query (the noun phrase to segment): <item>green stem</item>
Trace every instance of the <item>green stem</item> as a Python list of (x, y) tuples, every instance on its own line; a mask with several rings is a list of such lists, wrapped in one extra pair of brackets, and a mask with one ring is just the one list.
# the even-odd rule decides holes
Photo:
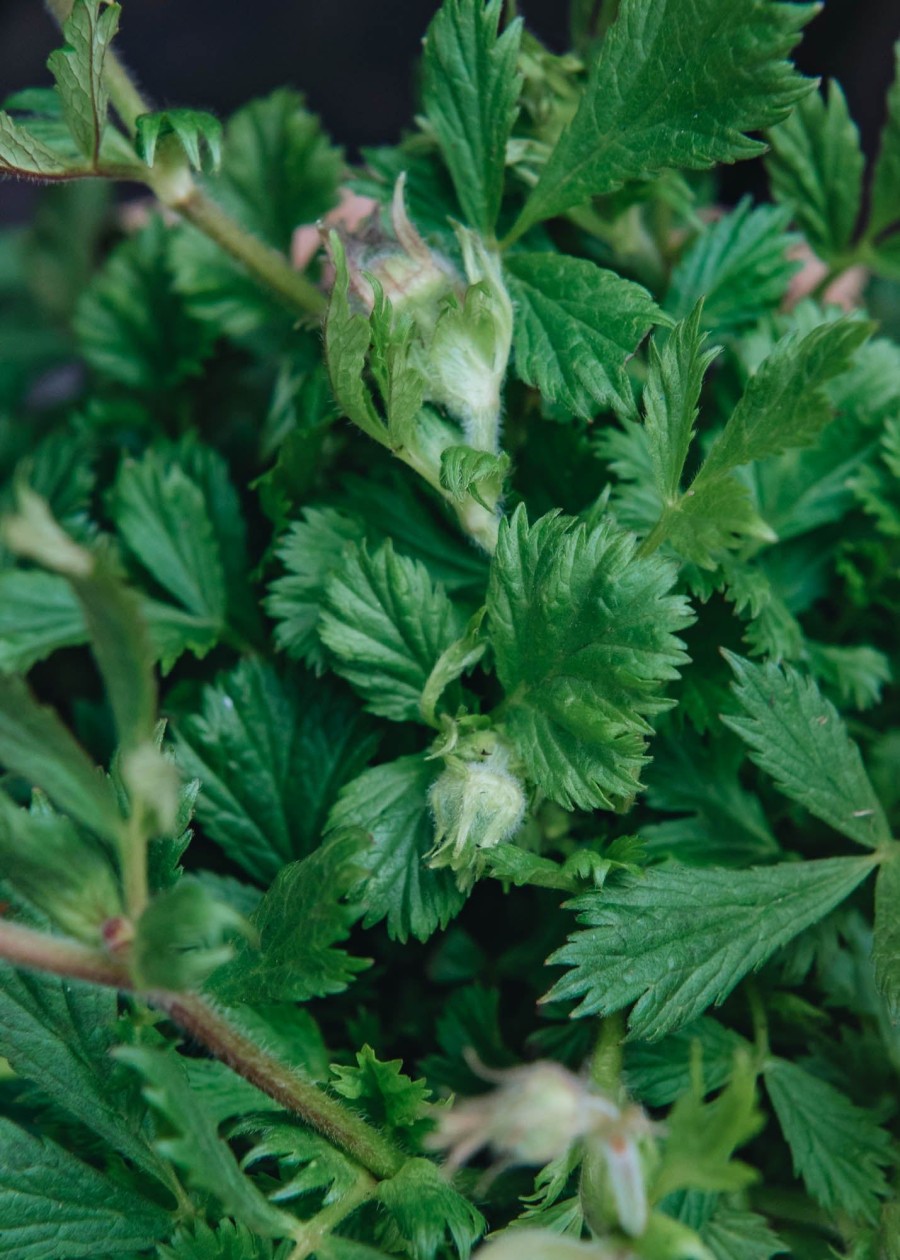
[(121, 965), (113, 962), (102, 952), (70, 938), (54, 936), (0, 919), (0, 957), (15, 966), (56, 974), (107, 986), (126, 989), (131, 987), (130, 979)]
[(623, 1092), (622, 1084), (623, 1052), (622, 1047), (625, 1039), (626, 1029), (623, 1012), (616, 1012), (601, 1019), (598, 1037), (590, 1060), (590, 1073), (592, 1081), (602, 1090), (617, 1099)]
[(377, 1179), (394, 1177), (405, 1161), (405, 1156), (379, 1132), (360, 1117), (273, 1057), (232, 1025), (199, 996), (161, 991), (144, 995), (151, 1004), (165, 1011), (172, 1020), (241, 1076), (297, 1115), (334, 1145), (345, 1151)]
[(651, 531), (643, 540), (638, 547), (636, 553), (637, 557), (646, 557), (653, 553), (667, 538), (669, 531), (669, 521), (671, 509), (668, 505)]
[(340, 1199), (326, 1206), (310, 1219), (303, 1223), (294, 1235), (295, 1245), (287, 1260), (305, 1260), (319, 1249), (321, 1244), (336, 1227), (359, 1206), (373, 1195), (376, 1187), (375, 1181), (363, 1171), (353, 1187), (342, 1195)]

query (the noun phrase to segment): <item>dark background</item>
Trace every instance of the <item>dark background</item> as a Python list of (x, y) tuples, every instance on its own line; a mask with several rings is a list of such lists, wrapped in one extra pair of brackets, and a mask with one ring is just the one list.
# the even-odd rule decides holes
[[(122, 0), (123, 14), (117, 47), (148, 95), (159, 105), (191, 105), (225, 115), (250, 98), (284, 84), (301, 88), (331, 134), (353, 154), (358, 146), (396, 140), (413, 115), (415, 66), (422, 36), (439, 0)], [(893, 73), (893, 43), (900, 38), (900, 0), (826, 0), (822, 13), (808, 26), (797, 60), (806, 73), (837, 78), (843, 85), (868, 152), (872, 151), (884, 113), (884, 97)], [(0, 99), (13, 90), (48, 82), (45, 59), (58, 41), (54, 25), (38, 0), (0, 0)], [(567, 0), (520, 0), (520, 9), (531, 29), (555, 50), (565, 49)], [(26, 217), (33, 190), (10, 182), (0, 183), (0, 220)], [(745, 164), (726, 184), (729, 197), (754, 184), (754, 171)]]

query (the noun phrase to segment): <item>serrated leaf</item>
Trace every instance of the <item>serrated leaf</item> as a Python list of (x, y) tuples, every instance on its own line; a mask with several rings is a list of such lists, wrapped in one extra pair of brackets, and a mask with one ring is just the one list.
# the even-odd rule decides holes
[(131, 955), (132, 974), (138, 987), (145, 990), (191, 991), (198, 988), (213, 970), (230, 960), (234, 954), (233, 942), (240, 935), (253, 937), (253, 933), (243, 915), (226, 903), (215, 898), (201, 882), (189, 876), (183, 876), (174, 886), (156, 895), (144, 911), (136, 926)]
[(425, 941), (438, 927), (444, 928), (460, 909), (465, 899), (449, 869), (433, 870), (423, 860), (434, 844), (433, 823), (427, 797), (428, 790), (438, 771), (422, 756), (416, 754), (367, 770), (343, 789), (329, 817), (329, 831), (358, 826), (371, 835), (371, 847), (360, 855), (367, 873), (356, 890), (364, 911), (363, 926), (369, 927), (386, 917), (389, 936), (404, 941), (410, 936)]
[(703, 1242), (708, 1246), (716, 1260), (770, 1260), (777, 1255), (785, 1254), (788, 1249), (770, 1228), (763, 1216), (719, 1203), (711, 1218), (700, 1230)]
[(629, 1037), (655, 1040), (695, 1019), (710, 1005), (721, 1002), (742, 978), (762, 965), (776, 951), (843, 901), (873, 870), (869, 858), (840, 858), (734, 871), (718, 869), (652, 868), (641, 878), (627, 877), (597, 893), (587, 893), (570, 902), (585, 929), (576, 933), (548, 962), (572, 968), (551, 990), (548, 1000), (581, 999), (576, 1015), (608, 1014), (635, 1003), (629, 1019)]
[[(276, 1159), (284, 1180), (271, 1197), (281, 1203), (311, 1193), (323, 1192), (324, 1204), (339, 1202), (355, 1190), (360, 1182), (360, 1168), (326, 1139), (295, 1124), (252, 1119), (236, 1126), (235, 1136), (252, 1135), (256, 1140), (242, 1162), (242, 1168), (250, 1168), (262, 1161)], [(295, 1228), (294, 1236), (299, 1244), (303, 1236)]]
[(359, 520), (329, 507), (309, 507), (304, 509), (302, 519), (293, 523), (282, 539), (277, 554), (289, 573), (272, 583), (265, 604), (267, 612), (278, 622), (275, 632), (275, 643), (291, 656), (321, 670), (325, 659), (318, 637), (318, 625), (325, 588), (330, 574), (341, 565), (352, 544), (363, 541), (366, 529)]
[(785, 59), (815, 11), (813, 6), (751, 0), (738, 6), (727, 0), (623, 0), (616, 19), (601, 45), (576, 115), (563, 132), (515, 227), (517, 232), (591, 198), (612, 192), (628, 180), (648, 178), (667, 167), (699, 169), (756, 156), (764, 147), (744, 134), (773, 125), (806, 93), (808, 85)]
[(227, 855), (263, 885), (275, 877), (283, 865), (314, 851), (340, 788), (362, 770), (378, 743), (372, 727), (349, 698), (327, 681), (315, 683), (309, 677), (280, 678), (272, 668), (255, 658), (244, 660), (203, 692), (201, 713), (175, 722), (177, 758), (186, 776), (201, 780), (196, 814), (205, 831)]
[(803, 678), (790, 666), (779, 667), (772, 663), (756, 665), (729, 653), (725, 654), (737, 678), (732, 688), (746, 716), (727, 716), (721, 719), (745, 741), (755, 762), (772, 775), (780, 790), (838, 831), (866, 847), (876, 848), (890, 839), (890, 828), (863, 765), (858, 746), (851, 740), (834, 706), (820, 694), (813, 680)]
[(774, 205), (753, 207), (750, 197), (742, 200), (735, 209), (706, 226), (681, 257), (672, 274), (663, 308), (678, 319), (686, 318), (699, 301), (703, 300), (702, 327), (713, 331), (716, 336), (734, 333), (751, 325), (783, 301), (791, 279), (801, 264), (790, 258), (788, 248), (794, 239), (787, 232), (791, 211)]
[(209, 164), (214, 172), (221, 166), (223, 124), (213, 115), (204, 111), (182, 108), (165, 110), (139, 116), (136, 121), (135, 146), (139, 157), (151, 168), (154, 164), (157, 146), (161, 137), (174, 135), (195, 170), (202, 170), (204, 154), (208, 155)]
[(241, 1224), (225, 1219), (217, 1223), (215, 1230), (201, 1221), (194, 1222), (190, 1227), (179, 1229), (167, 1244), (158, 1248), (159, 1260), (287, 1260), (293, 1244), (288, 1241), (274, 1248), (270, 1240), (253, 1235)]
[(80, 151), (96, 166), (99, 157), (108, 108), (108, 94), (103, 75), (106, 52), (118, 29), (120, 6), (105, 0), (74, 0), (70, 15), (63, 25), (64, 46), (52, 53), (47, 63), (56, 81), (65, 120)]
[(432, 1260), (446, 1241), (452, 1241), (460, 1260), (467, 1260), (472, 1247), (484, 1231), (486, 1224), (479, 1211), (450, 1186), (435, 1164), (423, 1159), (408, 1160), (396, 1176), (379, 1183), (377, 1193), (379, 1199), (393, 1219), (400, 1236), (407, 1245), (414, 1260)]
[(11, 175), (52, 179), (66, 178), (68, 173), (73, 170), (74, 164), (67, 163), (62, 157), (25, 129), (4, 112), (0, 112), (0, 172)]
[(890, 1135), (876, 1123), (870, 1112), (857, 1106), (833, 1086), (795, 1064), (774, 1058), (764, 1068), (764, 1081), (784, 1135), (790, 1147), (796, 1174), (802, 1177), (809, 1193), (829, 1211), (843, 1210), (855, 1219), (874, 1221), (879, 1207), (879, 1197), (889, 1192), (883, 1171), (892, 1161)]
[(216, 1124), (190, 1087), (184, 1066), (174, 1052), (134, 1045), (118, 1047), (116, 1057), (140, 1074), (146, 1099), (164, 1118), (171, 1129), (171, 1135), (157, 1139), (156, 1148), (186, 1173), (190, 1183), (215, 1196), (227, 1213), (264, 1237), (283, 1237), (291, 1233), (295, 1220), (270, 1204), (258, 1188), (243, 1175), (231, 1150), (218, 1135)]
[(402, 1134), (414, 1134), (430, 1124), (425, 1109), (431, 1095), (423, 1079), (413, 1080), (402, 1071), (402, 1060), (380, 1061), (368, 1044), (356, 1054), (356, 1066), (333, 1065), (332, 1087), (338, 1094), (347, 1099), (382, 1131), (398, 1131)]
[(440, 484), (456, 502), (461, 503), (471, 497), (491, 511), (499, 499), (510, 466), (509, 456), (504, 453), (496, 454), (462, 445), (446, 447), (441, 453)]
[(79, 605), (67, 582), (58, 575), (37, 570), (8, 569), (0, 573), (0, 671), (26, 673), (33, 665), (61, 647), (82, 644), (87, 640), (87, 631)]
[(852, 242), (862, 202), (862, 179), (865, 162), (858, 130), (851, 119), (841, 87), (833, 81), (828, 85), (827, 98), (814, 91), (802, 99), (788, 118), (769, 132), (771, 149), (765, 161), (774, 199), (787, 205), (813, 251), (826, 262), (837, 262), (846, 254)]
[(442, 588), (434, 584), (424, 564), (396, 553), (390, 540), (371, 553), (363, 543), (345, 554), (326, 582), (318, 633), (332, 657), (333, 668), (351, 683), (365, 700), (368, 711), (399, 721), (418, 719), (421, 694), (440, 655), (460, 637), (465, 622)]
[(208, 989), (220, 999), (230, 1004), (299, 1001), (342, 991), (369, 963), (335, 947), (346, 939), (361, 910), (347, 902), (347, 894), (358, 881), (366, 837), (356, 830), (337, 834), (302, 861), (283, 867), (250, 920), (259, 944), (244, 943), (233, 959), (211, 975)]
[(661, 321), (660, 311), (646, 289), (584, 259), (549, 253), (512, 253), (505, 260), (505, 272), (515, 309), (513, 337), (515, 373), (528, 384), (540, 389), (546, 398), (587, 419), (608, 406), (627, 413), (634, 410), (625, 364), (652, 325)]
[(736, 1051), (750, 1049), (743, 1038), (714, 1019), (704, 1016), (655, 1042), (631, 1040), (626, 1043), (624, 1058), (625, 1078), (629, 1092), (648, 1107), (660, 1107), (673, 1102), (690, 1089), (692, 1078), (692, 1063), (696, 1045), (700, 1047), (704, 1090), (709, 1092), (723, 1088), (733, 1071)]
[(605, 520), (593, 529), (553, 512), (531, 526), (522, 507), (501, 528), (488, 591), (489, 632), (499, 677), (507, 695), (502, 718), (529, 775), (547, 796), (567, 808), (611, 808), (611, 797), (628, 799), (638, 788), (650, 717), (669, 706), (661, 692), (664, 683), (674, 678), (685, 657), (675, 633), (691, 620), (684, 599), (668, 594), (675, 575), (669, 566), (656, 558), (636, 558), (634, 538)]
[(650, 344), (648, 377), (643, 393), (644, 427), (656, 488), (663, 503), (674, 501), (679, 493), (683, 469), (692, 440), (699, 407), (700, 394), (706, 370), (720, 351), (718, 347), (705, 348), (706, 335), (701, 332), (702, 306), (697, 305), (692, 314), (677, 324), (660, 349), (655, 338)]
[(884, 999), (891, 1019), (896, 1022), (900, 1019), (900, 864), (893, 853), (882, 865), (876, 881), (874, 931), (872, 958), (876, 984)]
[(887, 117), (880, 138), (879, 151), (874, 168), (871, 191), (871, 206), (868, 230), (869, 236), (878, 236), (896, 225), (900, 219), (900, 119), (900, 45), (895, 50), (895, 76), (887, 98)]
[(497, 37), (503, 0), (447, 0), (433, 19), (424, 42), (422, 98), (430, 126), (436, 135), (468, 225), (488, 237), (492, 235), (499, 211), (503, 189), (507, 141), (518, 111), (517, 99), (521, 81), (516, 65), (523, 23), (517, 19), (510, 22), (503, 34)]
[(169, 258), (170, 236), (161, 219), (154, 215), (149, 224), (114, 250), (82, 295), (75, 314), (74, 327), (89, 366), (129, 388), (162, 394), (199, 372), (212, 347), (212, 335), (186, 311), (184, 302), (173, 289)]
[(144, 1250), (166, 1235), (171, 1227), (169, 1215), (162, 1208), (82, 1162), (56, 1144), (27, 1132), (7, 1119), (0, 1117), (0, 1148), (4, 1154), (0, 1172), (0, 1256), (13, 1260), (91, 1260), (95, 1256), (120, 1255), (124, 1249)]

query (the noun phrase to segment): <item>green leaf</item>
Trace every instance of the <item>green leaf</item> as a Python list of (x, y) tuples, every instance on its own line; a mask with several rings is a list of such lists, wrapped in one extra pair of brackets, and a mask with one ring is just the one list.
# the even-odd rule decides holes
[(890, 1135), (876, 1123), (869, 1111), (857, 1106), (831, 1085), (795, 1064), (774, 1058), (767, 1063), (764, 1073), (765, 1084), (784, 1136), (791, 1150), (795, 1173), (802, 1178), (810, 1195), (831, 1212), (845, 1211), (851, 1218), (874, 1221), (879, 1207), (879, 1197), (889, 1192), (883, 1169), (893, 1162)]
[(170, 236), (160, 217), (154, 216), (145, 228), (118, 246), (81, 296), (73, 324), (88, 365), (113, 380), (131, 388), (161, 395), (199, 372), (212, 347), (212, 335), (186, 311), (184, 303), (173, 288), (169, 257)]
[(179, 1228), (168, 1244), (158, 1248), (159, 1260), (288, 1260), (292, 1244), (288, 1241), (274, 1248), (270, 1240), (253, 1235), (241, 1224), (225, 1219), (217, 1223), (215, 1230), (201, 1221), (194, 1222), (189, 1228)]
[(333, 669), (347, 679), (367, 702), (368, 711), (399, 721), (418, 719), (421, 694), (440, 655), (463, 634), (464, 620), (441, 587), (434, 584), (424, 564), (396, 553), (390, 540), (371, 553), (363, 543), (344, 555), (342, 563), (332, 571), (325, 588), (319, 632), (333, 659)]
[(583, 259), (548, 253), (512, 253), (505, 259), (505, 272), (515, 309), (513, 337), (516, 373), (524, 382), (539, 389), (549, 401), (556, 402), (579, 417), (590, 418), (599, 410), (611, 407), (627, 413), (634, 410), (625, 364), (651, 326), (662, 319), (658, 308), (647, 290)]
[(432, 1260), (447, 1240), (452, 1242), (461, 1260), (466, 1260), (474, 1244), (485, 1230), (486, 1223), (478, 1210), (451, 1187), (436, 1165), (424, 1159), (415, 1159), (407, 1162), (396, 1176), (378, 1183), (377, 1197), (393, 1219), (401, 1239), (406, 1243), (414, 1260)]
[(367, 839), (357, 831), (339, 833), (302, 861), (283, 867), (250, 920), (258, 938), (259, 945), (244, 943), (233, 960), (217, 970), (209, 980), (210, 991), (227, 1003), (295, 1002), (342, 991), (368, 963), (334, 946), (346, 940), (361, 910), (347, 902), (347, 894), (359, 880), (361, 851)]
[(705, 348), (706, 334), (701, 332), (702, 306), (698, 304), (690, 315), (676, 325), (660, 351), (656, 338), (650, 343), (648, 377), (643, 393), (644, 426), (655, 485), (663, 504), (677, 499), (680, 490), (682, 473), (694, 434), (704, 376), (710, 364), (720, 352), (718, 347)]
[(446, 447), (441, 453), (440, 483), (456, 503), (463, 503), (469, 496), (490, 510), (494, 508), (501, 495), (511, 462), (505, 452), (498, 454), (474, 449), (464, 445)]
[(6, 1118), (0, 1118), (0, 1148), (4, 1152), (0, 1173), (0, 1255), (12, 1260), (91, 1260), (96, 1256), (120, 1256), (123, 1250), (149, 1248), (172, 1228), (167, 1211), (79, 1160), (54, 1143), (31, 1134)]
[(625, 1078), (629, 1092), (649, 1107), (660, 1107), (673, 1102), (691, 1089), (694, 1049), (698, 1045), (702, 1058), (703, 1085), (706, 1092), (720, 1089), (727, 1083), (733, 1072), (736, 1052), (748, 1049), (748, 1044), (736, 1033), (709, 1017), (704, 1016), (655, 1042), (629, 1040), (625, 1047)]
[(531, 526), (522, 507), (501, 528), (488, 591), (489, 632), (499, 677), (507, 695), (502, 718), (529, 775), (547, 796), (567, 808), (611, 808), (611, 798), (629, 799), (638, 788), (650, 717), (669, 707), (660, 690), (686, 659), (675, 633), (690, 622), (685, 599), (669, 594), (675, 572), (659, 558), (636, 558), (634, 537), (620, 531), (607, 519), (593, 529), (553, 512)]
[(874, 932), (872, 955), (876, 984), (884, 999), (891, 1019), (895, 1022), (900, 1018), (900, 864), (893, 851), (880, 869), (876, 882)]
[(103, 75), (106, 52), (117, 31), (121, 9), (119, 5), (102, 0), (74, 0), (70, 15), (63, 25), (64, 46), (51, 54), (47, 64), (56, 81), (65, 120), (79, 149), (95, 167), (98, 162), (108, 106), (108, 94)]
[(828, 84), (827, 99), (817, 92), (812, 92), (802, 99), (788, 118), (769, 132), (771, 149), (765, 161), (773, 196), (792, 210), (794, 219), (815, 253), (826, 262), (838, 263), (851, 247), (862, 201), (862, 181), (865, 159), (860, 145), (859, 132), (850, 117), (842, 90), (836, 82)]
[(198, 171), (203, 169), (204, 151), (214, 172), (221, 166), (222, 148), (222, 125), (215, 116), (207, 112), (183, 108), (178, 108), (140, 115), (136, 121), (135, 147), (139, 157), (151, 168), (154, 164), (157, 146), (161, 137), (174, 136), (188, 158), (191, 166)]
[(277, 552), (278, 557), (288, 570), (288, 574), (272, 583), (265, 604), (267, 612), (276, 620), (275, 643), (292, 657), (320, 670), (326, 660), (318, 638), (318, 624), (327, 581), (331, 573), (342, 565), (344, 557), (353, 543), (361, 542), (365, 536), (365, 527), (359, 520), (329, 507), (309, 507), (304, 509), (301, 520), (293, 523), (281, 542)]
[(733, 1152), (757, 1134), (764, 1124), (764, 1118), (756, 1106), (756, 1071), (749, 1053), (736, 1053), (727, 1087), (711, 1102), (704, 1101), (707, 1090), (703, 1076), (703, 1065), (699, 1044), (694, 1044), (692, 1055), (690, 1090), (677, 1101), (667, 1116), (667, 1136), (661, 1164), (653, 1180), (653, 1198), (658, 1200), (675, 1191), (686, 1188), (723, 1192), (741, 1189), (756, 1178), (755, 1170), (744, 1163), (732, 1159)]
[(841, 833), (868, 847), (875, 848), (890, 840), (890, 828), (864, 768), (858, 747), (850, 738), (834, 706), (820, 694), (813, 680), (803, 678), (791, 666), (756, 665), (731, 654), (725, 654), (737, 678), (732, 688), (746, 716), (728, 716), (721, 719), (748, 744), (753, 760), (773, 777), (780, 790)]
[(763, 316), (778, 307), (785, 297), (790, 280), (802, 264), (789, 257), (789, 247), (796, 239), (786, 232), (791, 217), (788, 209), (772, 206), (754, 206), (748, 196), (733, 210), (707, 225), (681, 257), (672, 274), (663, 308), (677, 318), (686, 318), (703, 299), (702, 327), (713, 330), (716, 336), (731, 334), (753, 325)]
[(604, 39), (574, 119), (563, 132), (515, 227), (516, 233), (589, 199), (612, 192), (629, 180), (649, 178), (668, 166), (697, 170), (758, 155), (764, 146), (743, 133), (763, 129), (780, 120), (809, 87), (785, 59), (815, 11), (814, 6), (751, 0), (736, 6), (729, 0), (623, 0), (616, 20)]
[(332, 1070), (335, 1079), (331, 1082), (333, 1090), (348, 1100), (380, 1129), (413, 1136), (430, 1126), (426, 1106), (431, 1096), (423, 1079), (413, 1080), (402, 1072), (402, 1059), (381, 1062), (368, 1045), (356, 1054), (356, 1066), (333, 1065)]
[(255, 658), (244, 660), (202, 692), (202, 713), (175, 722), (177, 758), (185, 776), (200, 779), (201, 789), (196, 808), (200, 825), (225, 853), (261, 884), (273, 880), (285, 863), (310, 854), (318, 845), (328, 814), (342, 786), (360, 772), (375, 750), (377, 738), (356, 704), (329, 682), (289, 676), (282, 680), (271, 667)]
[(112, 506), (118, 530), (130, 552), (164, 589), (177, 599), (187, 611), (216, 629), (223, 627), (226, 616), (227, 597), (222, 552), (212, 524), (202, 489), (178, 463), (168, 458), (163, 451), (150, 448), (140, 460), (127, 460), (122, 463), (114, 488)]
[(224, 902), (215, 898), (199, 880), (185, 876), (174, 886), (157, 895), (143, 912), (137, 924), (132, 949), (132, 973), (139, 988), (146, 990), (188, 991), (198, 988), (211, 972), (234, 956), (233, 940), (238, 934), (253, 936), (244, 916)]
[(466, 222), (486, 237), (491, 237), (498, 217), (503, 190), (507, 142), (517, 114), (517, 99), (522, 80), (516, 69), (522, 29), (521, 20), (513, 20), (497, 38), (503, 0), (446, 0), (432, 21), (424, 42), (422, 97), (427, 117), (451, 174)]
[(83, 644), (87, 638), (87, 630), (80, 607), (68, 583), (59, 575), (36, 570), (8, 569), (0, 573), (0, 671), (25, 673), (37, 662), (44, 659), (59, 648)]
[(0, 173), (22, 177), (65, 178), (73, 166), (18, 124), (6, 112), (0, 112)]
[(701, 1229), (702, 1240), (708, 1246), (716, 1260), (771, 1260), (774, 1256), (786, 1253), (788, 1249), (772, 1231), (763, 1216), (719, 1203), (712, 1217)]
[(47, 1096), (126, 1158), (167, 1185), (172, 1183), (167, 1167), (151, 1148), (145, 1108), (114, 1067), (108, 1054), (115, 1042), (117, 996), (113, 990), (70, 981), (50, 975), (20, 972), (5, 964), (0, 969), (0, 1053), (20, 1077), (32, 1082)]
[(118, 842), (123, 824), (112, 785), (102, 775), (53, 710), (39, 703), (23, 680), (14, 676), (0, 674), (0, 762), (10, 771), (43, 790), (58, 808), (70, 814), (78, 821), (113, 843)]
[(434, 834), (427, 792), (438, 770), (422, 756), (416, 754), (367, 770), (344, 788), (329, 818), (329, 832), (359, 826), (371, 836), (371, 845), (360, 857), (367, 873), (357, 889), (365, 914), (362, 926), (369, 927), (386, 917), (389, 936), (405, 942), (409, 936), (425, 941), (437, 928), (444, 928), (460, 909), (466, 897), (459, 891), (451, 870), (432, 870), (423, 860), (433, 846)]
[(170, 1136), (160, 1137), (155, 1144), (157, 1150), (185, 1171), (191, 1184), (215, 1196), (227, 1213), (264, 1237), (283, 1237), (291, 1233), (295, 1220), (269, 1203), (260, 1190), (244, 1176), (231, 1150), (218, 1135), (216, 1124), (190, 1086), (185, 1068), (177, 1055), (170, 1051), (135, 1045), (118, 1047), (115, 1057), (139, 1073), (146, 1099), (164, 1119), (170, 1130)]
[(895, 76), (887, 98), (887, 117), (880, 139), (879, 151), (874, 168), (871, 191), (871, 208), (867, 235), (875, 238), (900, 222), (900, 118), (900, 44), (895, 49)]
[(635, 1002), (629, 1021), (629, 1036), (654, 1040), (694, 1020), (711, 1004), (720, 1003), (745, 976), (762, 965), (772, 954), (841, 903), (873, 870), (870, 858), (837, 858), (736, 871), (717, 869), (690, 869), (673, 866), (649, 869), (642, 878), (626, 877), (599, 893), (586, 893), (571, 902), (586, 930), (575, 933), (548, 961), (572, 968), (552, 989), (547, 1000), (582, 998), (576, 1015), (609, 1014)]

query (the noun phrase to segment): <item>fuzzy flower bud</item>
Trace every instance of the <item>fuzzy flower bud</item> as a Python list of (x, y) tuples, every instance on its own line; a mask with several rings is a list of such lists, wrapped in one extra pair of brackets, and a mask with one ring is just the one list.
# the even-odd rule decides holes
[(506, 749), (497, 744), (483, 759), (466, 760), (456, 757), (448, 758), (446, 768), (432, 786), (429, 797), (435, 824), (435, 844), (429, 856), (430, 867), (449, 867), (456, 872), (462, 887), (468, 885), (474, 877), (479, 851), (492, 848), (512, 837), (521, 825), (525, 810), (526, 800), (522, 783), (508, 770), (509, 757)]
[(547, 1229), (528, 1229), (517, 1228), (504, 1231), (476, 1251), (474, 1260), (637, 1260), (636, 1254), (628, 1247), (623, 1247), (616, 1243), (598, 1240), (584, 1241)]

